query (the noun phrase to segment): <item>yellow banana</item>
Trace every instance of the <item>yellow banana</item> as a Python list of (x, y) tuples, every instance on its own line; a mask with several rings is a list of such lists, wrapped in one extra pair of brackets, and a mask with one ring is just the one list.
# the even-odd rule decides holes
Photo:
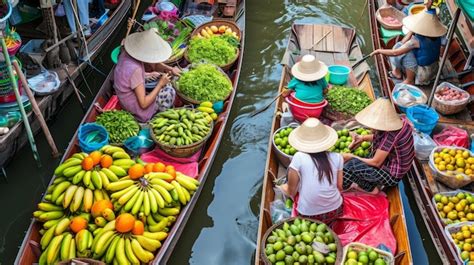
[(161, 241), (165, 239), (168, 235), (166, 232), (151, 232), (145, 231), (143, 234), (144, 237), (148, 237), (147, 238)]
[(93, 236), (96, 238), (98, 238), (96, 237), (104, 232), (102, 227), (98, 227), (98, 229), (97, 227), (95, 231), (94, 229)]
[(163, 187), (167, 190), (170, 191), (175, 188), (174, 187), (174, 186), (169, 183), (166, 181), (162, 179), (156, 178), (152, 178), (150, 181), (150, 183), (162, 186)]
[(104, 220), (110, 221), (115, 220), (115, 214), (112, 209), (106, 208), (102, 213), (102, 217), (106, 219)]
[(85, 189), (83, 200), (83, 208), (85, 212), (90, 212), (91, 208), (93, 204), (94, 198), (93, 191), (89, 189)]
[(76, 257), (76, 244), (74, 239), (73, 239), (70, 241), (69, 252), (67, 260), (72, 259)]
[(127, 258), (130, 262), (133, 265), (140, 265), (140, 261), (135, 255), (132, 249), (131, 242), (129, 238), (126, 238), (125, 241), (125, 253)]
[(147, 192), (149, 204), (150, 204), (150, 210), (152, 213), (156, 213), (158, 209), (158, 204), (156, 200), (155, 196), (152, 191), (154, 189), (149, 189)]
[(104, 172), (100, 171), (98, 171), (98, 173), (100, 177), (102, 184), (102, 186), (106, 189), (110, 183), (110, 182), (107, 176)]
[(122, 159), (117, 159), (113, 161), (113, 165), (121, 167), (129, 167), (137, 163), (135, 161), (131, 159), (124, 158)]
[(136, 239), (132, 238), (131, 241), (132, 250), (138, 259), (143, 262), (146, 263), (150, 262), (154, 257), (154, 255), (148, 251), (142, 248), (142, 247), (138, 241)]
[(45, 250), (49, 245), (54, 236), (55, 226), (53, 226), (47, 230), (41, 238), (40, 243), (42, 251), (43, 250)]
[(80, 171), (74, 175), (73, 180), (72, 178), (72, 183), (75, 184), (77, 184), (81, 182), (86, 172), (85, 170), (82, 170)]
[(84, 185), (88, 187), (91, 185), (91, 178), (92, 172), (90, 171), (86, 171), (85, 175), (84, 173), (83, 181)]
[(146, 224), (150, 225), (154, 226), (152, 225), (157, 225), (158, 223), (153, 219), (152, 215), (150, 215), (146, 217)]
[(100, 190), (95, 190), (93, 191), (94, 197), (94, 201), (99, 201), (104, 199), (103, 194)]
[(87, 154), (85, 153), (76, 153), (72, 155), (72, 158), (76, 158), (81, 160), (82, 161), (86, 156), (87, 158)]
[(112, 192), (121, 190), (126, 188), (134, 184), (135, 182), (132, 180), (121, 180), (116, 182), (110, 183), (107, 189)]
[(51, 198), (51, 194), (47, 194), (44, 196), (44, 200), (47, 201), (52, 202)]
[(62, 203), (65, 196), (65, 193), (62, 193), (57, 199), (55, 202), (56, 205), (60, 206)]
[(118, 166), (112, 165), (109, 167), (109, 171), (110, 170), (118, 177), (123, 177), (128, 175), (127, 171), (120, 167)]
[(59, 219), (62, 217), (63, 217), (64, 213), (63, 211), (52, 211), (50, 212), (46, 212), (42, 214), (38, 217), (38, 220), (42, 222), (45, 222), (50, 220)]
[(106, 231), (111, 231), (115, 230), (115, 220), (112, 220), (114, 221), (108, 222), (103, 228), (104, 233)]
[(108, 146), (103, 149), (103, 152), (107, 154), (112, 155), (116, 152), (125, 152), (125, 150), (123, 148), (114, 146)]
[(125, 249), (125, 239), (121, 237), (117, 244), (115, 252), (115, 258), (116, 258), (118, 263), (122, 265), (123, 264), (129, 264), (129, 262), (126, 256)]
[(79, 186), (74, 185), (70, 185), (66, 191), (65, 190), (65, 195), (63, 199), (62, 204), (63, 208), (67, 208), (70, 204), (78, 187)]
[(166, 218), (160, 221), (155, 225), (149, 225), (148, 228), (150, 232), (159, 232), (164, 230), (168, 224), (168, 219)]
[(133, 207), (132, 208), (131, 213), (135, 215), (136, 214), (139, 212), (140, 208), (142, 205), (144, 201), (145, 193), (144, 191), (139, 191), (139, 197), (138, 197), (136, 202), (135, 202)]
[(73, 238), (72, 234), (68, 233), (64, 236), (64, 237), (61, 243), (60, 252), (60, 260), (67, 260), (69, 259), (70, 251), (71, 241), (74, 241)]
[(65, 170), (69, 168), (74, 166), (81, 165), (82, 161), (82, 159), (74, 158), (70, 159), (69, 159), (57, 167), (54, 172), (54, 175), (58, 176), (62, 176)]
[(120, 241), (120, 236), (115, 236), (117, 237), (114, 237), (105, 254), (105, 261), (107, 264), (111, 264), (112, 263), (115, 256), (116, 249), (119, 239)]
[[(124, 205), (138, 192), (139, 192), (139, 187), (135, 186), (132, 186), (134, 187), (120, 197), (118, 200), (118, 203), (123, 206)], [(112, 186), (112, 183), (111, 184)]]
[(116, 236), (114, 231), (108, 231), (104, 233), (103, 233), (97, 241), (96, 245), (95, 246), (94, 254), (95, 254), (99, 257), (100, 257), (105, 254), (105, 252), (112, 241), (114, 236)]
[(58, 184), (67, 180), (66, 179), (65, 177), (57, 177), (53, 180), (53, 184)]
[(196, 109), (202, 112), (208, 113), (211, 114), (209, 113), (214, 113), (214, 109), (211, 107), (207, 107), (200, 105), (202, 106), (200, 106)]
[(152, 172), (148, 174), (148, 178), (151, 179), (152, 179), (156, 178), (164, 180), (169, 181), (173, 180), (174, 178), (173, 176), (167, 173), (163, 172)]
[(70, 222), (71, 222), (69, 218), (66, 217), (66, 218), (61, 219), (58, 223), (55, 228), (55, 236), (57, 236), (65, 232), (69, 227)]
[(160, 247), (161, 247), (161, 242), (158, 240), (152, 239), (139, 235), (135, 235), (135, 237), (142, 247), (147, 250), (153, 253), (155, 251)]
[(114, 160), (123, 159), (131, 159), (131, 158), (127, 153), (122, 151), (117, 151), (119, 152), (114, 152), (112, 155), (112, 156)]
[(63, 182), (62, 182), (56, 185), (55, 189), (53, 190), (52, 195), (51, 197), (52, 201), (56, 201), (59, 196), (70, 186), (71, 186), (71, 183), (67, 181)]
[(33, 216), (36, 218), (38, 218), (44, 213), (46, 212), (38, 210), (33, 212)]
[(110, 197), (113, 199), (117, 199), (119, 198), (129, 191), (135, 188), (138, 189), (138, 186), (134, 185), (132, 185), (122, 190), (114, 192), (115, 193), (112, 193)]
[(106, 168), (102, 168), (101, 171), (102, 172), (108, 177), (109, 181), (110, 182), (114, 182), (119, 180), (118, 176), (113, 172), (110, 169)]
[(51, 203), (45, 202), (41, 202), (37, 204), (39, 210), (46, 211), (59, 211), (63, 210), (63, 208), (59, 206), (55, 205)]
[(43, 228), (47, 230), (52, 227), (58, 224), (62, 219), (56, 219), (54, 220), (50, 220), (46, 222), (43, 224)]
[(143, 211), (147, 217), (150, 213), (151, 209), (150, 210), (151, 206), (150, 196), (153, 196), (146, 190), (144, 191), (143, 204)]
[(133, 207), (140, 196), (140, 195), (142, 192), (141, 190), (137, 190), (131, 199), (124, 205), (123, 209), (127, 212), (129, 212)]
[(103, 197), (105, 200), (109, 200), (110, 202), (110, 198), (106, 191), (103, 189), (101, 191), (103, 195)]
[(183, 193), (185, 196), (187, 202), (189, 202), (191, 198), (191, 195), (187, 189), (183, 187), (180, 187), (183, 189), (181, 189)]
[(48, 264), (52, 264), (57, 258), (59, 254), (59, 251), (61, 246), (61, 242), (64, 236), (65, 235), (58, 235), (60, 236), (55, 236), (51, 241), (47, 251), (47, 256), (46, 260)]
[(75, 166), (69, 167), (65, 169), (64, 170), (62, 173), (65, 177), (70, 178), (71, 178), (76, 174), (82, 170), (82, 166), (81, 165), (77, 165)]
[(102, 189), (102, 180), (99, 174), (95, 169), (94, 171), (92, 171), (91, 175), (91, 179), (92, 183), (96, 189)]
[(160, 208), (164, 208), (165, 206), (165, 202), (163, 198), (158, 191), (153, 188), (149, 189), (150, 194), (152, 194), (157, 204), (157, 208), (156, 211), (153, 212), (153, 209), (152, 212), (155, 213), (156, 213), (159, 207)]
[(91, 237), (92, 236), (90, 232), (88, 230), (84, 229), (78, 232), (75, 237), (76, 245), (76, 247), (79, 252), (83, 252), (87, 249), (88, 245), (89, 237)]
[(171, 203), (173, 200), (170, 193), (164, 188), (162, 186), (158, 185), (152, 185), (152, 188), (159, 192), (162, 197), (166, 203)]
[(200, 106), (205, 107), (211, 108), (213, 107), (213, 103), (209, 101), (203, 101), (205, 102), (201, 102), (200, 105)]
[(166, 208), (160, 209), (159, 208), (158, 213), (164, 216), (174, 216), (179, 214), (180, 210), (180, 209), (176, 207), (174, 208)]
[(76, 212), (80, 208), (84, 194), (85, 189), (82, 187), (78, 187), (75, 193), (72, 201), (70, 205), (70, 208), (71, 212)]
[(185, 205), (187, 203), (186, 198), (182, 190), (182, 188), (180, 184), (176, 181), (174, 179), (171, 183), (175, 188), (178, 194), (178, 198), (182, 205)]
[(183, 177), (178, 175), (176, 178), (176, 181), (182, 186), (188, 190), (193, 191), (197, 190), (197, 186), (194, 183)]
[(194, 178), (190, 177), (179, 172), (176, 172), (176, 176), (187, 180), (191, 182), (197, 186), (201, 185), (200, 184), (200, 182)]

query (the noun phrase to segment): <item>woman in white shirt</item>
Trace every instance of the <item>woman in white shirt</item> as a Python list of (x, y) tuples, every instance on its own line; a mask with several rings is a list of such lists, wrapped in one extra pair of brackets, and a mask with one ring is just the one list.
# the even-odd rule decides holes
[(289, 142), (298, 152), (294, 156), (288, 170), (288, 183), (284, 184), (280, 186), (281, 190), (293, 199), (298, 193), (299, 195), (297, 210), (299, 215), (316, 219), (329, 224), (337, 218), (342, 215), (342, 207), (343, 199), (341, 195), (343, 178), (343, 157), (337, 153), (331, 153), (326, 151), (335, 144), (338, 138), (336, 131), (330, 127), (323, 124), (317, 119), (313, 118), (308, 118), (303, 124), (294, 130), (289, 136)]

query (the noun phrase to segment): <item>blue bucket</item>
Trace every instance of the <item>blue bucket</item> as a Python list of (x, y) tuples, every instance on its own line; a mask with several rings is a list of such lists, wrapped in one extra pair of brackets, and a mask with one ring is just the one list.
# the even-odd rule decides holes
[(432, 131), (436, 126), (439, 119), (439, 115), (434, 109), (429, 107), (425, 105), (417, 105), (408, 108), (406, 112), (408, 118), (414, 125), (416, 129), (426, 134), (431, 135)]
[(97, 150), (101, 148), (109, 143), (109, 135), (104, 126), (94, 123), (87, 123), (79, 127), (78, 136), (79, 145), (82, 151), (88, 153)]
[(348, 80), (351, 70), (349, 67), (341, 65), (332, 65), (328, 67), (329, 77), (329, 82), (332, 84), (337, 85), (341, 85), (345, 84)]

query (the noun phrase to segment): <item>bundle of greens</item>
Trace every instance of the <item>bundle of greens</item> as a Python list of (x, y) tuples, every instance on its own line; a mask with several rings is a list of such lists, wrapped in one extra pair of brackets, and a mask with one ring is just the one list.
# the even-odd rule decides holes
[(171, 58), (177, 57), (179, 55), (183, 55), (187, 41), (192, 31), (192, 28), (182, 21), (168, 21), (159, 20), (151, 22), (144, 24), (144, 29), (147, 30), (151, 28), (155, 28), (158, 30), (158, 34), (171, 45), (172, 50), (172, 54)]
[(209, 101), (213, 102), (226, 99), (232, 90), (232, 84), (225, 74), (213, 65), (209, 64), (200, 64), (186, 72), (182, 73), (182, 74), (178, 81), (178, 87), (179, 91), (188, 97), (198, 101)]
[(105, 127), (105, 128), (109, 134), (110, 142), (117, 144), (121, 144), (130, 137), (137, 136), (140, 129), (138, 122), (135, 119), (132, 114), (126, 111), (122, 110), (109, 110), (111, 111), (106, 111), (96, 117), (96, 123)]
[(339, 86), (335, 86), (330, 89), (326, 95), (329, 105), (335, 110), (343, 113), (351, 115), (355, 115), (367, 106), (372, 102), (366, 93), (360, 90), (355, 88)]
[(223, 66), (231, 62), (236, 59), (237, 55), (237, 50), (235, 45), (228, 41), (228, 37), (216, 36), (211, 36), (208, 38), (193, 38), (190, 42), (188, 50), (188, 56), (191, 63), (200, 61), (201, 60), (218, 65), (219, 66)]

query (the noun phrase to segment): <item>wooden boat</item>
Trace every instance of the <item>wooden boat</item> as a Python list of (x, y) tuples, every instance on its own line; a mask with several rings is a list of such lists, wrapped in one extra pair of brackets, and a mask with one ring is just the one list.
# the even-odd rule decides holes
[[(332, 25), (296, 24), (292, 26), (292, 33), (289, 40), (289, 45), (285, 54), (284, 65), (279, 87), (279, 91), (282, 91), (291, 78), (290, 73), (290, 68), (295, 62), (295, 55), (301, 54), (302, 55), (309, 53), (314, 55), (328, 65), (335, 64), (340, 64), (351, 66), (350, 58), (357, 59), (362, 58), (361, 50), (355, 40), (355, 30)], [(280, 126), (281, 118), (278, 113), (282, 112), (284, 107), (282, 97), (276, 103), (268, 147), (268, 151), (262, 191), (262, 196), (260, 208), (258, 235), (255, 260), (256, 265), (264, 264), (261, 255), (261, 251), (262, 237), (272, 224), (270, 212), (270, 203), (274, 200), (275, 194), (273, 188), (273, 180), (282, 176), (286, 173), (286, 169), (279, 163), (276, 154), (272, 151), (272, 135)], [(388, 190), (387, 194), (390, 205), (389, 213), (390, 215), (392, 228), (397, 241), (397, 252), (395, 255), (397, 260), (397, 264), (413, 264), (412, 259), (403, 206), (398, 187), (394, 187)], [(358, 87), (369, 95), (373, 100), (375, 96), (368, 72), (368, 65), (364, 63), (354, 70), (349, 82), (355, 87)], [(321, 38), (329, 31), (332, 31), (322, 41)]]
[[(220, 115), (214, 126), (213, 132), (206, 145), (199, 161), (199, 173), (197, 178), (201, 183), (188, 204), (183, 208), (178, 216), (176, 221), (169, 232), (168, 236), (162, 244), (152, 263), (155, 264), (166, 264), (187, 222), (203, 188), (214, 159), (217, 153), (231, 109), (236, 92), (238, 82), (243, 58), (243, 51), (237, 61), (228, 72), (230, 76), (234, 88), (231, 94), (224, 104), (224, 110)], [(38, 261), (40, 250), (38, 243), (40, 239), (39, 231), (42, 224), (33, 219), (26, 234), (16, 259), (15, 264), (32, 264)], [(87, 113), (81, 123), (82, 124), (95, 121), (97, 115), (101, 114), (95, 106), (104, 107), (114, 92), (112, 79), (113, 75), (113, 69), (99, 91)], [(245, 1), (241, 0), (238, 4), (234, 18), (236, 23), (242, 31), (241, 44), (242, 52), (244, 47), (245, 7)], [(73, 154), (80, 151), (78, 144), (78, 132), (76, 131), (62, 159), (63, 162)], [(52, 177), (50, 185), (55, 178)]]
[[(123, 24), (131, 7), (132, 0), (122, 0), (110, 15), (108, 20), (87, 39), (88, 47), (88, 56), (91, 61), (97, 57), (103, 47), (108, 48), (107, 40), (109, 41), (114, 37), (113, 33)], [(74, 92), (72, 85), (67, 81), (67, 76), (62, 68), (50, 70), (56, 71), (60, 77), (61, 83), (60, 87), (56, 93), (45, 96), (37, 96), (36, 99), (39, 107), (43, 114), (45, 120), (49, 120), (57, 114), (65, 102)], [(10, 129), (9, 133), (0, 136), (0, 167), (3, 167), (14, 155), (21, 148), (28, 142), (27, 135), (22, 121), (20, 121)], [(73, 80), (77, 82), (81, 72), (88, 66), (87, 62), (78, 63), (73, 62), (68, 65), (68, 71)], [(40, 123), (31, 111), (28, 115), (33, 133), (37, 133), (41, 130)], [(80, 55), (82, 57), (87, 56), (81, 52)], [(17, 32), (22, 32), (21, 26)]]
[[(436, 207), (432, 202), (432, 198), (435, 193), (449, 190), (450, 189), (435, 180), (429, 167), (426, 161), (422, 162), (415, 159), (412, 170), (408, 174), (408, 179), (415, 196), (416, 202), (436, 248), (444, 264), (462, 264), (458, 256), (456, 247), (449, 242), (449, 239), (444, 230), (444, 226), (438, 214)], [(443, 76), (454, 76), (458, 73), (462, 73), (465, 67), (467, 58), (457, 37), (454, 37), (451, 44), (448, 48), (448, 55), (445, 67), (443, 70)], [(473, 133), (473, 127), (474, 123), (472, 117), (474, 105), (470, 104), (464, 111), (456, 115), (446, 116), (441, 116), (437, 127), (434, 131), (436, 132), (447, 125), (452, 125), (463, 128), (468, 130), (469, 134)], [(390, 40), (387, 44), (381, 39), (380, 30), (381, 25), (376, 21), (375, 14), (377, 8), (383, 4), (384, 0), (369, 0), (368, 6), (370, 17), (371, 32), (374, 49), (386, 48), (390, 48), (396, 43), (396, 39)], [(391, 92), (395, 85), (393, 81), (387, 76), (391, 68), (387, 57), (381, 56), (376, 56), (375, 60), (381, 87), (384, 95), (390, 97)], [(457, 78), (450, 78), (448, 82), (465, 84), (474, 80), (474, 75), (472, 72)], [(474, 93), (474, 84), (465, 88), (472, 96)], [(428, 96), (432, 86), (428, 87), (420, 87)], [(473, 187), (468, 187), (471, 192)]]

